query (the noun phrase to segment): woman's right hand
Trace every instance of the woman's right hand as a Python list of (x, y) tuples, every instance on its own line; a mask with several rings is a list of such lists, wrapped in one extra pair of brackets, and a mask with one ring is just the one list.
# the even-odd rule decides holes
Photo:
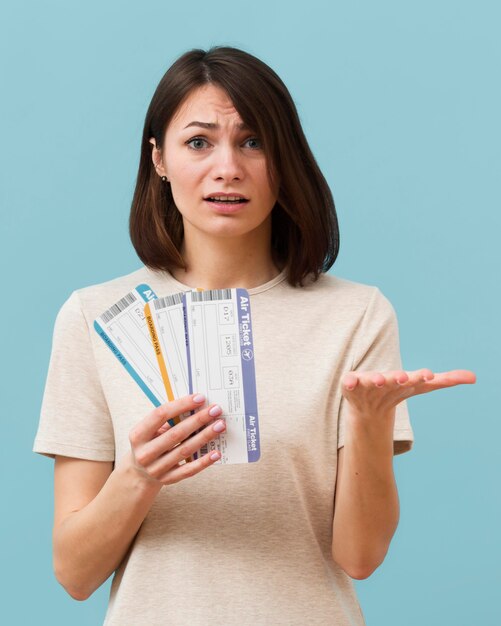
[[(224, 419), (213, 420), (221, 415), (222, 409), (217, 404), (201, 408), (206, 398), (199, 394), (193, 394), (166, 403), (156, 408), (135, 426), (129, 433), (131, 448), (131, 461), (134, 467), (145, 480), (161, 486), (175, 483), (199, 473), (220, 459), (221, 455), (217, 450), (208, 453), (193, 461), (184, 462), (204, 445), (225, 431), (226, 425)], [(169, 425), (168, 421), (173, 420), (188, 412), (198, 409), (196, 412), (173, 426)]]

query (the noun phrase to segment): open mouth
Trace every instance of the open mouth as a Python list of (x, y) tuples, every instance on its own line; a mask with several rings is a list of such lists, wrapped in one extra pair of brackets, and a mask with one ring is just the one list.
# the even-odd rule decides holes
[(208, 201), (220, 204), (237, 204), (244, 203), (248, 202), (248, 199), (242, 198), (230, 199), (210, 198), (206, 198), (204, 199)]

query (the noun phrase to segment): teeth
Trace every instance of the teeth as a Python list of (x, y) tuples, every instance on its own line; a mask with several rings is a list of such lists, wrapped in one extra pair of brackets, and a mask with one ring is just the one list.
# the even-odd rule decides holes
[(210, 200), (223, 201), (232, 201), (243, 200), (243, 198), (236, 196), (213, 196), (215, 197), (210, 197)]

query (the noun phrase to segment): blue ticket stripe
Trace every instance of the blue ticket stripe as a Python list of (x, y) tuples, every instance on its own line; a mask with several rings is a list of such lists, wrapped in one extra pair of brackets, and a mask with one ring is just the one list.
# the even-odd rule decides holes
[(254, 351), (250, 305), (250, 299), (247, 290), (239, 288), (236, 289), (239, 324), (240, 346), (240, 350), (244, 398), (244, 403), (247, 443), (248, 462), (254, 462), (260, 459), (260, 443), (258, 413), (254, 357)]
[[(154, 405), (155, 406), (160, 406), (161, 402), (151, 390), (125, 357), (99, 323), (95, 319), (94, 323), (94, 327), (97, 332), (116, 357), (136, 382), (145, 394)], [(157, 298), (156, 294), (149, 285), (142, 283), (135, 288), (136, 291), (146, 303)]]
[(116, 357), (136, 382), (150, 400), (155, 406), (160, 406), (161, 404), (160, 400), (156, 397), (128, 361), (97, 321), (94, 321), (94, 327), (97, 332)]
[(148, 302), (152, 300), (157, 299), (157, 297), (154, 291), (146, 284), (139, 284), (135, 289), (141, 296), (145, 302)]

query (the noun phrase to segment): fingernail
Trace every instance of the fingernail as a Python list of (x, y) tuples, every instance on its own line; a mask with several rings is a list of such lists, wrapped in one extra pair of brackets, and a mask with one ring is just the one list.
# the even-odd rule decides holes
[(193, 397), (193, 401), (197, 403), (201, 403), (205, 401), (205, 396), (201, 394), (197, 394)]
[(211, 417), (216, 417), (222, 413), (222, 410), (220, 406), (218, 405), (214, 405), (216, 406), (211, 407), (208, 412)]
[(210, 459), (214, 461), (218, 460), (220, 457), (221, 456), (219, 452), (215, 451), (210, 455)]
[(214, 431), (219, 433), (225, 430), (226, 425), (224, 421), (225, 420), (220, 420), (213, 425), (213, 429)]

